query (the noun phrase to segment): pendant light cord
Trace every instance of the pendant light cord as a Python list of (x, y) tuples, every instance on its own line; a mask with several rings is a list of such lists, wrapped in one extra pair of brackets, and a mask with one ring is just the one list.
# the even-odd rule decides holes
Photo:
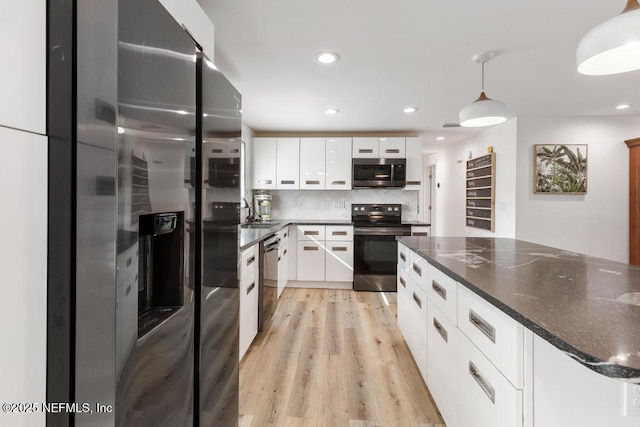
[(484, 70), (485, 60), (482, 60), (481, 64), (482, 68), (481, 77), (481, 89), (483, 93), (484, 91)]

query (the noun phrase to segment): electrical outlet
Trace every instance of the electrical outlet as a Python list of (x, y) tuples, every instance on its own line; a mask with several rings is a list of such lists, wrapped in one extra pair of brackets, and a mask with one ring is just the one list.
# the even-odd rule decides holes
[(624, 383), (624, 408), (623, 412), (625, 416), (640, 417), (640, 384)]
[(346, 201), (344, 200), (336, 200), (334, 204), (334, 207), (337, 208), (345, 208), (346, 206)]

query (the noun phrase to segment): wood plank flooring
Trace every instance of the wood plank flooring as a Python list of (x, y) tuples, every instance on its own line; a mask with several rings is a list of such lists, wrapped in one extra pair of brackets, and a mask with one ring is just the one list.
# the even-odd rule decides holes
[(400, 426), (445, 427), (397, 326), (395, 294), (313, 289), (286, 288), (280, 299), (271, 324), (257, 336), (240, 365), (240, 427), (284, 426), (303, 427), (311, 426), (364, 427)]

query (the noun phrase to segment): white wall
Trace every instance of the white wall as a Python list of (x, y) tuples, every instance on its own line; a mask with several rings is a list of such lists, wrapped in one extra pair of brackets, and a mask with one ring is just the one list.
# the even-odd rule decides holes
[(159, 0), (176, 21), (185, 28), (200, 45), (207, 56), (210, 60), (215, 62), (214, 55), (214, 25), (196, 0)]
[[(514, 118), (500, 125), (488, 129), (464, 141), (452, 145), (437, 152), (436, 171), (435, 209), (437, 209), (433, 230), (433, 235), (446, 236), (516, 237), (516, 178), (517, 126), (519, 121)], [(492, 146), (496, 155), (496, 210), (495, 233), (465, 226), (465, 208), (466, 162), (469, 158), (470, 151), (472, 159), (487, 154), (487, 146)]]
[[(517, 136), (518, 142), (517, 165), (518, 174), (517, 187), (517, 216), (516, 238), (622, 262), (628, 262), (628, 149), (623, 140), (640, 137), (640, 117), (588, 117), (568, 118), (519, 118)], [(533, 194), (533, 144), (588, 144), (588, 178), (586, 195), (547, 195)]]

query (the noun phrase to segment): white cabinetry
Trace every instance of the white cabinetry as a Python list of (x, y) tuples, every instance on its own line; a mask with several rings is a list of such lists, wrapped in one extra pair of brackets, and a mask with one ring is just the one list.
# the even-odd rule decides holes
[(277, 286), (277, 297), (279, 298), (287, 284), (288, 280), (289, 260), (289, 235), (288, 226), (279, 231), (278, 234), (280, 241), (278, 252), (278, 263)]
[(325, 189), (325, 161), (326, 151), (324, 138), (300, 138), (300, 189)]
[(353, 137), (353, 145), (352, 158), (379, 158), (379, 143), (377, 137)]
[(259, 279), (258, 256), (258, 245), (256, 244), (248, 248), (241, 252), (240, 281), (240, 315), (239, 338), (239, 356), (241, 360), (258, 332), (258, 283)]
[(411, 236), (418, 237), (426, 237), (430, 235), (430, 226), (412, 226), (411, 229)]
[(381, 158), (406, 158), (405, 137), (384, 137), (379, 139), (379, 149), (378, 153)]
[(336, 190), (351, 189), (351, 184), (352, 164), (351, 160), (352, 142), (352, 138), (327, 138), (325, 148), (326, 149), (325, 188), (329, 190)]
[(411, 327), (410, 334), (409, 347), (425, 382), (427, 382), (428, 369), (427, 356), (427, 301), (426, 294), (423, 289), (410, 279), (410, 286), (411, 298), (409, 311)]
[(327, 241), (325, 245), (326, 250), (325, 259), (325, 280), (331, 282), (349, 282), (353, 281), (353, 241)]
[(325, 275), (325, 261), (324, 250), (320, 242), (306, 239), (298, 240), (297, 261), (298, 263), (297, 276), (298, 281), (324, 281)]
[[(353, 282), (353, 226), (299, 225), (297, 229), (297, 281), (328, 282)], [(304, 282), (298, 284), (304, 286)]]
[(418, 137), (408, 137), (406, 140), (406, 183), (405, 190), (421, 190), (422, 188), (423, 171), (422, 158), (422, 140)]
[(409, 272), (410, 257), (411, 251), (402, 244), (398, 244), (398, 260), (397, 269), (398, 273), (397, 294), (397, 318), (398, 326), (406, 341), (409, 341), (411, 327), (410, 314), (409, 310), (412, 303), (412, 299)]
[(300, 165), (300, 142), (299, 138), (277, 138), (277, 158), (275, 164), (277, 168), (276, 174), (277, 178), (276, 189), (299, 189)]
[(253, 189), (276, 189), (276, 185), (277, 173), (276, 175), (277, 145), (276, 138), (254, 138), (253, 149)]

